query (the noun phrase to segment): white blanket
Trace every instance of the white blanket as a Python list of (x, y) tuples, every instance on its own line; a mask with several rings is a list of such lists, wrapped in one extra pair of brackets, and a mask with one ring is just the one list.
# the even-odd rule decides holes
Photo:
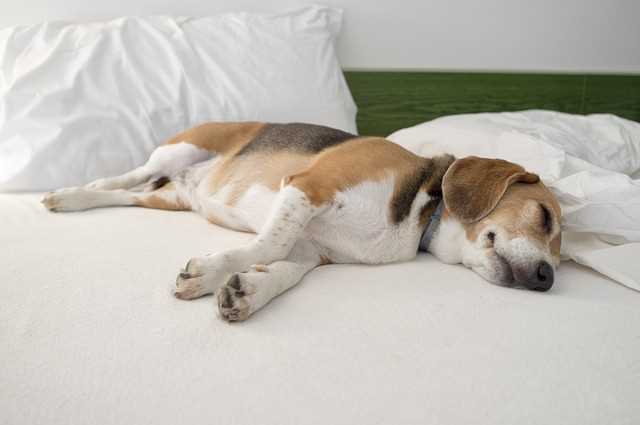
[(521, 112), (473, 114), (444, 117), (393, 133), (390, 139), (417, 153), (428, 156), (447, 151), (457, 156), (474, 155), (506, 159), (522, 165), (527, 169), (537, 173), (559, 198), (563, 212), (563, 255), (592, 268), (629, 287), (640, 290), (640, 189), (640, 124), (611, 115), (603, 114), (584, 116), (533, 110)]

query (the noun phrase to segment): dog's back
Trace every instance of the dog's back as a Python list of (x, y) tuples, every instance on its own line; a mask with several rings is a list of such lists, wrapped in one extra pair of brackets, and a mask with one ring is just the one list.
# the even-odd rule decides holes
[[(173, 138), (159, 150), (175, 155), (186, 144), (208, 152), (212, 157), (203, 171), (200, 163), (172, 175), (162, 176), (162, 183), (171, 183), (165, 188), (177, 190), (179, 201), (184, 208), (198, 211), (213, 223), (240, 230), (257, 232), (262, 226), (276, 194), (283, 183), (305, 185), (319, 203), (328, 202), (337, 195), (343, 198), (345, 189), (350, 189), (350, 196), (356, 196), (355, 188), (366, 182), (373, 183), (386, 181), (378, 187), (377, 193), (385, 192), (384, 199), (373, 200), (369, 195), (364, 195), (365, 204), (384, 202), (372, 208), (383, 219), (389, 214), (395, 224), (402, 222), (408, 215), (420, 187), (435, 174), (442, 174), (451, 160), (434, 169), (432, 160), (419, 157), (384, 139), (361, 137), (335, 129), (309, 124), (265, 124), (251, 123), (209, 123), (184, 132)], [(430, 207), (422, 211), (425, 218), (431, 211)], [(345, 209), (341, 214), (348, 222), (349, 216)]]

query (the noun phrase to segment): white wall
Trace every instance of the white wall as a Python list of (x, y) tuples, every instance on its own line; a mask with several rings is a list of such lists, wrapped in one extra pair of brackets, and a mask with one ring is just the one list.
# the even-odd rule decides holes
[[(345, 25), (339, 47), (342, 64), (347, 68), (408, 68), (462, 70), (528, 70), (553, 71), (640, 72), (640, 0), (318, 0), (316, 2), (345, 8)], [(169, 14), (202, 15), (232, 10), (275, 11), (315, 2), (302, 0), (3, 0), (0, 9), (0, 27), (23, 23), (31, 23), (49, 19), (99, 19), (123, 15)]]

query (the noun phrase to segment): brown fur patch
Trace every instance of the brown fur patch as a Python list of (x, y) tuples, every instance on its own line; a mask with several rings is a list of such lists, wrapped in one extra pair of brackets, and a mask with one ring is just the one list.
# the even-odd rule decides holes
[(183, 142), (189, 143), (216, 154), (228, 155), (236, 153), (253, 140), (263, 129), (266, 124), (258, 122), (212, 122), (197, 126), (178, 134), (165, 143), (168, 144), (174, 144)]
[(256, 184), (260, 184), (274, 191), (278, 191), (282, 180), (285, 176), (298, 173), (307, 168), (314, 157), (310, 154), (282, 151), (271, 153), (255, 153), (251, 155), (238, 157), (234, 156), (226, 158), (215, 170), (210, 177), (209, 186), (211, 194), (217, 192), (227, 185), (231, 185), (231, 193), (226, 201), (226, 205), (234, 205), (250, 187)]
[(253, 270), (257, 272), (268, 272), (268, 268), (266, 265), (260, 264), (256, 264), (252, 266)]
[(443, 182), (443, 189), (444, 199), (447, 209), (463, 223), (471, 223), (479, 220), (488, 215), (496, 206), (510, 185), (517, 182), (526, 183), (535, 183), (539, 181), (538, 175), (526, 172), (521, 166), (507, 161), (496, 159), (489, 159), (470, 156), (454, 162), (447, 172)]
[(179, 211), (188, 210), (187, 206), (182, 203), (173, 197), (162, 196), (161, 194), (150, 194), (148, 195), (136, 197), (135, 201), (135, 205), (148, 208), (153, 208), (158, 209)]
[(343, 143), (323, 151), (314, 157), (312, 162), (307, 169), (297, 174), (290, 176), (289, 183), (305, 192), (314, 205), (320, 205), (331, 200), (337, 191), (341, 191), (365, 181), (379, 181), (392, 174), (396, 176), (396, 190), (402, 187), (399, 182), (418, 169), (424, 164), (424, 159), (415, 155), (396, 144), (381, 138), (358, 138)]
[[(507, 232), (509, 238), (524, 237), (532, 241), (536, 241), (542, 246), (548, 247), (551, 254), (554, 258), (559, 259), (560, 252), (561, 238), (559, 227), (561, 212), (558, 202), (551, 192), (540, 182), (533, 184), (516, 183), (510, 186), (496, 207), (488, 216), (481, 220), (473, 223), (464, 224), (467, 239), (474, 242), (487, 226), (494, 222)], [(543, 224), (541, 211), (539, 204), (545, 205), (552, 214), (554, 232), (552, 237)]]
[(559, 258), (560, 257), (561, 245), (561, 232), (559, 232), (551, 241), (550, 246), (551, 254), (555, 257)]

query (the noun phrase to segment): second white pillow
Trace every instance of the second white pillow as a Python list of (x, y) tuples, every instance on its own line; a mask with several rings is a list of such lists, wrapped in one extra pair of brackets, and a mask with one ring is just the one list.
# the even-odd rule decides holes
[(334, 42), (341, 24), (341, 11), (332, 8), (310, 7), (298, 11), (276, 15), (237, 13), (196, 19), (163, 17), (123, 18), (107, 22), (84, 24), (47, 23), (33, 26), (10, 28), (0, 31), (0, 190), (46, 190), (83, 184), (96, 178), (123, 173), (144, 162), (153, 148), (176, 133), (202, 122), (255, 120), (273, 122), (311, 122), (354, 132), (356, 109), (335, 54)]

